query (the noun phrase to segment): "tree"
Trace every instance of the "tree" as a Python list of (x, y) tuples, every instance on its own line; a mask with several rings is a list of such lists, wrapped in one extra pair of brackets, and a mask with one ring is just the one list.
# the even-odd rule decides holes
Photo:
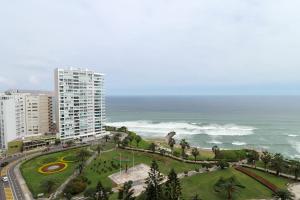
[(229, 163), (224, 160), (220, 160), (217, 162), (217, 166), (218, 166), (222, 169), (228, 168), (229, 167)]
[(104, 138), (106, 143), (110, 138), (109, 135), (105, 135)]
[(55, 139), (55, 145), (59, 145), (61, 142), (61, 140), (59, 139)]
[(109, 198), (109, 196), (107, 191), (103, 186), (101, 182), (102, 181), (98, 181), (96, 188), (95, 199), (96, 200), (108, 200)]
[(99, 155), (103, 149), (101, 145), (99, 144), (96, 146), (96, 150)]
[(244, 186), (239, 183), (237, 179), (233, 176), (230, 177), (226, 179), (222, 177), (215, 183), (214, 188), (216, 192), (220, 192), (224, 191), (226, 194), (226, 198), (227, 200), (231, 200), (233, 198), (233, 194), (239, 190), (241, 188), (245, 188)]
[(134, 195), (134, 189), (132, 189), (132, 186), (133, 182), (131, 181), (127, 181), (129, 182), (125, 182), (123, 186), (121, 186), (123, 187), (119, 189), (118, 199), (121, 200), (133, 200), (136, 198), (132, 196)]
[(200, 153), (198, 149), (197, 148), (193, 148), (192, 151), (192, 155), (193, 155), (196, 162), (197, 159), (197, 155), (198, 157)]
[(141, 136), (137, 135), (136, 135), (135, 139), (137, 147), (138, 147), (139, 144), (142, 140)]
[(291, 172), (294, 174), (295, 178), (295, 180), (297, 180), (299, 176), (300, 172), (300, 162), (298, 161), (292, 161), (290, 167)]
[(87, 158), (90, 154), (86, 149), (81, 149), (79, 152), (78, 150), (77, 157), (79, 161), (78, 167), (79, 173), (80, 174), (82, 173), (84, 166), (85, 162)]
[(219, 153), (220, 153), (220, 150), (218, 146), (216, 145), (215, 144), (212, 148), (213, 153), (215, 154), (215, 158), (217, 158)]
[(251, 150), (252, 151), (248, 152), (246, 156), (247, 156), (247, 159), (248, 163), (255, 165), (257, 160), (259, 160), (259, 153), (257, 151)]
[(130, 144), (131, 144), (134, 139), (133, 135), (132, 134), (128, 134), (126, 137)]
[(75, 143), (74, 142), (73, 140), (69, 140), (65, 143), (69, 146), (71, 146)]
[(183, 138), (180, 142), (181, 150), (182, 150), (181, 153), (182, 157), (186, 156), (185, 155), (185, 149), (190, 147), (189, 143), (184, 139)]
[(128, 138), (126, 138), (128, 137), (124, 138), (122, 142), (122, 146), (126, 146), (125, 147), (129, 145), (129, 141), (130, 142)]
[(279, 190), (275, 193), (273, 195), (274, 198), (280, 200), (278, 199), (283, 200), (293, 200), (295, 196), (290, 191), (285, 189), (280, 189), (282, 190)]
[(176, 143), (175, 139), (171, 137), (170, 139), (169, 137), (168, 144), (169, 145), (171, 149), (171, 153), (173, 153), (174, 147), (174, 146)]
[(114, 139), (115, 144), (117, 144), (119, 148), (119, 146), (121, 141), (120, 140), (121, 135), (122, 134), (118, 133), (113, 136), (113, 141)]
[(284, 162), (284, 158), (283, 157), (280, 153), (276, 153), (272, 159), (271, 162), (272, 167), (273, 167), (276, 172), (277, 177), (278, 176), (282, 170)]
[(50, 194), (52, 190), (53, 190), (56, 183), (54, 183), (56, 182), (50, 179), (47, 179), (49, 180), (44, 180), (46, 181), (42, 182), (41, 187), (49, 194)]
[(262, 159), (260, 160), (264, 163), (264, 167), (266, 171), (267, 169), (267, 167), (269, 163), (270, 163), (272, 159), (272, 155), (267, 151), (263, 151), (263, 152), (260, 158)]
[(179, 179), (174, 169), (171, 169), (170, 173), (168, 174), (168, 178), (165, 184), (165, 197), (169, 200), (178, 200), (182, 193), (181, 192), (180, 180)]
[(152, 150), (150, 151), (155, 152), (156, 148), (156, 144), (155, 143), (151, 143), (149, 146), (149, 150)]
[(162, 188), (162, 186), (160, 185), (163, 180), (163, 176), (160, 172), (158, 166), (158, 164), (153, 159), (151, 166), (149, 173), (148, 171), (149, 176), (146, 180), (146, 182), (145, 182), (147, 186), (146, 185), (145, 198), (147, 200), (159, 200), (163, 199)]

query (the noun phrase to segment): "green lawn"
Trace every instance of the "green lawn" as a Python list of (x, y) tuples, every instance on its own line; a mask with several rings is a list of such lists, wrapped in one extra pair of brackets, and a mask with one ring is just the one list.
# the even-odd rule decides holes
[(52, 162), (58, 161), (60, 158), (65, 157), (67, 161), (69, 158), (74, 158), (74, 156), (79, 149), (71, 149), (73, 150), (69, 150), (51, 154), (40, 156), (26, 162), (21, 165), (21, 172), (25, 180), (27, 185), (34, 196), (35, 196), (40, 193), (45, 193), (42, 188), (41, 185), (42, 182), (48, 179), (54, 180), (56, 184), (54, 190), (58, 187), (73, 173), (76, 166), (76, 162), (72, 162), (68, 163), (68, 167), (63, 171), (58, 173), (50, 174), (42, 174), (38, 172), (38, 168), (47, 163)]
[[(198, 194), (202, 200), (224, 200), (224, 195), (217, 193), (212, 189), (214, 185), (221, 176), (225, 177), (229, 177), (235, 175), (239, 182), (243, 184), (246, 188), (242, 189), (235, 195), (235, 199), (243, 200), (246, 199), (250, 199), (271, 198), (272, 192), (264, 186), (258, 182), (251, 178), (237, 171), (232, 168), (228, 169), (214, 172), (207, 173), (185, 178), (181, 182), (183, 190), (183, 195), (184, 199), (191, 199), (192, 195)], [(269, 179), (273, 183), (279, 187), (283, 187), (287, 182), (287, 180), (277, 177), (273, 177)], [(265, 177), (269, 177), (269, 175), (262, 172), (256, 174), (262, 175)]]
[[(85, 169), (84, 174), (91, 182), (90, 187), (95, 187), (96, 183), (100, 180), (104, 186), (111, 187), (113, 186), (111, 180), (107, 177), (114, 173), (119, 171), (119, 168), (115, 168), (111, 167), (111, 160), (116, 164), (115, 165), (119, 164), (118, 159), (121, 153), (122, 158), (127, 158), (131, 161), (128, 163), (128, 167), (132, 167), (132, 152), (127, 150), (117, 149), (117, 150), (110, 152), (103, 153), (95, 160)], [(197, 165), (180, 162), (169, 158), (154, 154), (141, 152), (134, 152), (134, 156), (135, 164), (144, 163), (150, 166), (152, 160), (156, 160), (159, 166), (162, 173), (167, 174), (173, 167), (178, 173), (187, 170), (194, 170)], [(123, 163), (121, 168), (125, 169), (125, 163)], [(109, 167), (113, 168), (110, 171)], [(107, 163), (104, 165), (104, 161)], [(99, 166), (100, 161), (101, 159), (101, 163)]]

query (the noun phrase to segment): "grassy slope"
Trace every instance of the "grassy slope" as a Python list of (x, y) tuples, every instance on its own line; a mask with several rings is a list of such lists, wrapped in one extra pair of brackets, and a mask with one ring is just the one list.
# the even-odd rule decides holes
[[(100, 174), (96, 172), (95, 172), (90, 168), (95, 164), (93, 163), (98, 163), (101, 158), (102, 162), (102, 163), (100, 167), (98, 167), (99, 171), (103, 168), (103, 161), (107, 159), (108, 166), (110, 166), (110, 161), (113, 160), (117, 163), (118, 161), (113, 159), (118, 159), (119, 157), (120, 152), (122, 156), (122, 157), (126, 157), (131, 160), (132, 158), (132, 153), (131, 151), (123, 150), (117, 149), (119, 150), (104, 153), (90, 164), (90, 165), (86, 167), (84, 173), (87, 178), (92, 181), (90, 187), (95, 187), (96, 184), (98, 180), (101, 180), (102, 184), (106, 186), (112, 186), (112, 183), (108, 176), (120, 170), (118, 169), (113, 169), (112, 171), (108, 171), (105, 173), (101, 172)], [(191, 170), (195, 169), (196, 165), (192, 164), (183, 163), (178, 161), (172, 160), (172, 159), (153, 154), (140, 152), (134, 152), (135, 160), (135, 164), (144, 163), (148, 165), (150, 165), (153, 159), (157, 161), (159, 166), (162, 173), (167, 174), (171, 168), (173, 168), (178, 172), (182, 172), (186, 170)], [(130, 167), (132, 166), (132, 162), (129, 162), (128, 165)], [(123, 166), (123, 170), (125, 166), (125, 164), (124, 163)]]
[[(190, 199), (194, 194), (198, 193), (202, 199), (207, 200), (213, 199), (215, 200), (224, 199), (224, 196), (214, 191), (213, 188), (214, 183), (222, 176), (227, 177), (235, 175), (238, 180), (247, 188), (241, 189), (236, 195), (235, 199), (240, 199), (263, 198), (267, 198), (271, 197), (272, 193), (271, 191), (256, 181), (249, 177), (231, 168), (230, 169), (222, 170), (215, 172), (208, 173), (185, 178), (182, 181), (183, 195), (185, 199)], [(280, 187), (285, 180), (281, 178), (276, 177), (272, 177), (272, 182)], [(268, 177), (269, 175), (263, 173), (258, 175), (264, 175), (264, 177)]]
[(287, 184), (293, 181), (288, 179), (278, 177), (274, 175), (267, 173), (257, 170), (253, 169), (247, 169), (249, 170), (264, 178), (274, 184), (278, 187), (284, 189), (282, 188), (286, 188)]
[(50, 154), (38, 157), (28, 161), (21, 165), (21, 172), (29, 188), (33, 194), (35, 196), (40, 193), (44, 193), (44, 192), (40, 186), (42, 182), (48, 179), (54, 180), (56, 183), (55, 188), (59, 187), (73, 172), (77, 164), (73, 163), (68, 163), (68, 165), (67, 169), (59, 173), (50, 174), (48, 175), (42, 174), (38, 172), (38, 168), (45, 164), (50, 162), (57, 161), (62, 157), (75, 155), (75, 151), (78, 151), (78, 149), (74, 150), (70, 150), (57, 153)]

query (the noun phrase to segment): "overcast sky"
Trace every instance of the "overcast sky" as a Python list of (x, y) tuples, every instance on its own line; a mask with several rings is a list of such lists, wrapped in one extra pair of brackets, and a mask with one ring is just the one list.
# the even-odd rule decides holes
[(10, 0), (0, 2), (0, 90), (11, 88), (54, 90), (53, 73), (55, 67), (79, 67), (88, 68), (106, 74), (106, 90), (108, 95), (197, 94), (300, 94), (300, 16), (299, 12), (300, 0), (89, 0), (83, 1), (75, 0), (28, 0), (24, 1)]

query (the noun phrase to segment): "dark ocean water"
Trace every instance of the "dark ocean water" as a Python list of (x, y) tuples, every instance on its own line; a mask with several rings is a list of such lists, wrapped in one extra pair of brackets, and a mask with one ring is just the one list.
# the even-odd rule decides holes
[(130, 129), (137, 132), (145, 137), (151, 138), (164, 137), (169, 131), (175, 131), (177, 139), (185, 138), (194, 145), (204, 148), (209, 148), (216, 144), (223, 148), (241, 148), (245, 147), (249, 148), (264, 149), (274, 152), (280, 152), (287, 156), (300, 158), (300, 96), (164, 96), (135, 96), (131, 97), (108, 97), (106, 101), (107, 107), (107, 120), (108, 124), (118, 126), (126, 126)]

